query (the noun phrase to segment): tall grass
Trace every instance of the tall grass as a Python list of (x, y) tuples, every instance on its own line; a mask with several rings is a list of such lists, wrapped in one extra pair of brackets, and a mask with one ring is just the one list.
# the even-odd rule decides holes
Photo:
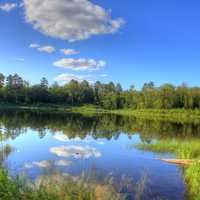
[(195, 162), (193, 163), (184, 169), (184, 174), (185, 180), (188, 185), (188, 199), (195, 200), (200, 200), (200, 164), (199, 162)]
[(3, 200), (76, 200), (74, 199), (81, 200), (93, 200), (94, 198), (94, 193), (89, 187), (87, 188), (86, 189), (84, 185), (78, 184), (73, 180), (67, 181), (62, 183), (62, 187), (61, 188), (61, 184), (52, 179), (52, 181), (47, 182), (49, 183), (44, 184), (44, 182), (38, 185), (32, 184), (32, 185), (27, 183), (26, 181), (20, 180), (20, 178), (11, 179), (9, 176), (7, 171), (3, 169), (0, 169), (0, 199)]
[(200, 140), (196, 139), (187, 140), (175, 139), (173, 140), (167, 139), (163, 140), (159, 140), (159, 141), (148, 144), (147, 143), (143, 143), (136, 145), (136, 147), (142, 150), (146, 150), (155, 152), (160, 153), (172, 153), (176, 154), (176, 157), (182, 159), (199, 159), (200, 157)]
[(110, 111), (111, 112), (117, 114), (129, 116), (133, 116), (137, 118), (147, 119), (163, 121), (179, 122), (183, 123), (184, 122), (199, 122), (200, 120), (200, 111), (196, 109), (197, 110), (187, 109), (120, 109), (122, 110), (118, 110)]
[(177, 158), (182, 159), (191, 159), (192, 163), (188, 165), (183, 167), (183, 174), (185, 181), (187, 185), (187, 193), (188, 199), (195, 200), (200, 200), (200, 161), (199, 163), (200, 157), (200, 140), (196, 139), (186, 140), (175, 139), (177, 140), (162, 140), (152, 143), (149, 144), (145, 143), (138, 144), (136, 147), (142, 150), (146, 150), (159, 153), (166, 152), (175, 154)]
[[(102, 182), (90, 181), (81, 177), (77, 177), (66, 174), (62, 174), (55, 172), (50, 175), (44, 175), (37, 178), (35, 182), (30, 181), (25, 177), (18, 176), (17, 178), (11, 178), (6, 170), (0, 167), (0, 199), (3, 200), (121, 200), (132, 199), (141, 200), (144, 196), (148, 195), (146, 191), (148, 182), (147, 175), (143, 176), (138, 182), (134, 183), (128, 178), (123, 177), (122, 182), (116, 183), (112, 183), (114, 177), (107, 177), (109, 182)], [(128, 191), (123, 193), (123, 190)]]

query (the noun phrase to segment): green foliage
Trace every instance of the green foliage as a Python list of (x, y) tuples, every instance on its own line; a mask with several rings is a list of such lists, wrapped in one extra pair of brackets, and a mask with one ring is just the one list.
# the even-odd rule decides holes
[(188, 87), (186, 84), (176, 87), (170, 84), (165, 84), (159, 87), (156, 87), (153, 82), (145, 83), (141, 90), (136, 90), (133, 86), (128, 90), (123, 90), (121, 85), (112, 83), (104, 84), (97, 81), (93, 86), (86, 81), (79, 82), (75, 80), (72, 80), (68, 83), (60, 87), (57, 82), (49, 86), (48, 81), (44, 76), (41, 80), (40, 84), (34, 85), (30, 85), (17, 74), (7, 76), (5, 84), (5, 76), (0, 73), (0, 102), (6, 104), (10, 103), (19, 105), (42, 104), (40, 103), (49, 104), (61, 104), (71, 106), (79, 106), (85, 104), (91, 104), (100, 106), (105, 109), (111, 110), (118, 109), (181, 109), (200, 109), (200, 87)]
[(185, 140), (181, 139), (173, 139), (175, 140), (170, 139), (167, 139), (163, 140), (159, 140), (159, 141), (147, 144), (148, 143), (143, 143), (136, 145), (136, 147), (143, 150), (147, 150), (160, 153), (161, 152), (165, 153), (166, 152), (175, 153), (178, 158), (183, 159), (200, 159), (200, 140), (196, 139), (189, 139)]
[[(100, 181), (96, 181), (94, 177), (90, 175), (88, 176), (82, 175), (78, 177), (74, 177), (70, 175), (65, 175), (55, 172), (50, 175), (43, 175), (38, 177), (34, 182), (30, 182), (26, 177), (22, 178), (20, 175), (16, 178), (11, 178), (6, 170), (0, 167), (0, 199), (3, 200), (53, 200), (122, 200), (129, 199), (134, 196), (136, 200), (139, 200), (149, 194), (148, 189), (148, 179), (147, 175), (142, 176), (140, 180), (135, 183), (129, 178), (124, 176), (122, 180), (118, 184), (114, 184), (112, 175), (110, 175)], [(126, 191), (122, 192), (122, 189), (129, 188), (127, 193)], [(132, 188), (130, 188), (130, 184), (132, 184)]]
[(47, 183), (49, 184), (41, 184), (38, 186), (34, 184), (35, 185), (30, 185), (26, 182), (25, 182), (19, 179), (21, 178), (12, 179), (9, 175), (7, 171), (1, 168), (0, 171), (0, 199), (3, 200), (42, 200), (40, 199), (51, 200), (90, 200), (94, 199), (94, 193), (92, 189), (92, 188), (87, 189), (83, 184), (76, 183), (76, 182), (71, 180), (64, 182), (62, 182), (59, 186), (55, 185), (55, 181), (51, 180), (52, 181)]
[(195, 200), (200, 200), (200, 148), (200, 140), (195, 139), (189, 140), (180, 140), (182, 139), (171, 140), (167, 139), (169, 140), (161, 140), (153, 143), (147, 144), (148, 143), (143, 143), (136, 145), (139, 149), (145, 150), (149, 150), (155, 152), (161, 153), (162, 152), (166, 152), (175, 153), (177, 158), (184, 159), (191, 159), (192, 163), (184, 167), (183, 172), (187, 186), (188, 193), (187, 191), (187, 193), (188, 199)]
[(6, 171), (1, 169), (0, 172), (0, 199), (5, 200), (14, 200), (15, 198), (18, 199), (17, 195), (18, 195), (17, 189), (17, 185), (8, 177), (8, 175)]
[(190, 165), (186, 168), (184, 172), (185, 178), (186, 181), (189, 187), (188, 186), (188, 191), (189, 195), (188, 199), (195, 200), (200, 200), (200, 163), (198, 162), (194, 162), (194, 163)]
[(137, 109), (133, 110), (129, 109), (117, 109), (119, 110), (115, 110), (111, 111), (111, 113), (118, 114), (126, 116), (131, 116), (136, 117), (142, 119), (156, 120), (163, 121), (169, 121), (174, 122), (187, 123), (194, 122), (199, 123), (200, 117), (200, 110), (196, 109), (195, 110), (189, 109), (185, 110), (187, 109)]

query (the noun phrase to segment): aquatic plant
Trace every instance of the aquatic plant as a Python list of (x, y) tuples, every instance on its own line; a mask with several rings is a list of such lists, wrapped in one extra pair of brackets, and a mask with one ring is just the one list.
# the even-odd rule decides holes
[(184, 140), (179, 139), (175, 139), (169, 140), (171, 139), (164, 139), (166, 140), (161, 140), (151, 143), (141, 143), (136, 145), (136, 146), (138, 149), (151, 151), (159, 153), (172, 153), (176, 154), (177, 158), (184, 159), (196, 159), (200, 158), (200, 140), (196, 139)]
[(94, 196), (94, 192), (89, 190), (91, 189), (90, 188), (86, 188), (86, 186), (79, 184), (72, 180), (66, 182), (62, 182), (62, 188), (60, 182), (55, 182), (59, 180), (54, 177), (54, 178), (46, 180), (46, 182), (43, 182), (39, 184), (29, 184), (25, 181), (23, 181), (18, 177), (14, 179), (11, 178), (8, 173), (5, 169), (0, 169), (0, 199), (3, 200), (39, 200), (43, 199), (48, 200), (76, 200), (74, 199), (81, 200), (92, 200)]
[(199, 162), (196, 162), (192, 163), (192, 164), (185, 168), (184, 173), (185, 180), (189, 187), (188, 188), (188, 199), (195, 200), (200, 200), (200, 164)]
[(183, 174), (185, 181), (187, 185), (187, 195), (188, 199), (195, 200), (200, 200), (200, 161), (199, 163), (200, 155), (200, 140), (195, 139), (187, 140), (174, 140), (160, 140), (149, 144), (145, 143), (143, 143), (136, 145), (138, 149), (152, 151), (154, 152), (161, 153), (167, 152), (175, 154), (177, 158), (184, 159), (190, 159), (191, 163), (185, 166), (183, 166)]
[(44, 175), (40, 176), (33, 182), (25, 176), (20, 175), (14, 178), (10, 176), (8, 172), (4, 169), (0, 167), (0, 200), (39, 200), (43, 199), (48, 200), (118, 200), (133, 199), (140, 200), (146, 195), (147, 181), (148, 179), (146, 175), (141, 178), (137, 183), (133, 183), (129, 178), (125, 177), (122, 178), (121, 182), (119, 181), (118, 185), (111, 183), (115, 177), (109, 176), (99, 182), (94, 179), (87, 178), (87, 175), (82, 174), (81, 176), (74, 176), (67, 174), (62, 174), (58, 172), (54, 172), (50, 175)]
[(1, 165), (6, 157), (11, 153), (12, 153), (13, 149), (10, 145), (7, 144), (1, 148), (0, 151), (0, 165)]

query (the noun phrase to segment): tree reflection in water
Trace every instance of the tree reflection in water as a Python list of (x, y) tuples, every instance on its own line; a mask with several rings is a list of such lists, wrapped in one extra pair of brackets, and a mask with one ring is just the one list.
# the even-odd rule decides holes
[[(12, 152), (12, 148), (4, 145), (4, 141), (8, 139), (14, 139), (23, 134), (28, 134), (28, 129), (31, 129), (37, 132), (40, 138), (43, 138), (49, 132), (53, 135), (55, 139), (62, 142), (69, 141), (70, 139), (79, 140), (83, 139), (87, 140), (86, 136), (90, 136), (95, 139), (103, 138), (108, 140), (115, 139), (117, 140), (121, 133), (127, 134), (130, 138), (136, 134), (139, 134), (142, 141), (149, 142), (155, 139), (161, 139), (166, 138), (170, 139), (175, 138), (185, 138), (198, 137), (200, 132), (200, 123), (181, 123), (153, 120), (145, 120), (132, 117), (107, 114), (101, 114), (93, 116), (85, 116), (78, 114), (45, 113), (26, 111), (11, 111), (0, 112), (1, 139), (1, 149), (0, 154), (2, 163), (6, 157)], [(48, 160), (32, 161), (24, 166), (24, 168), (29, 169), (34, 167), (42, 169), (45, 173), (36, 179), (36, 185), (44, 184), (55, 186), (56, 179), (62, 185), (62, 180), (66, 180), (79, 181), (84, 180), (87, 186), (93, 187), (94, 190), (97, 196), (103, 193), (108, 193), (112, 195), (116, 194), (116, 198), (123, 196), (126, 199), (141, 199), (141, 194), (149, 196), (146, 190), (148, 185), (148, 179), (145, 174), (140, 180), (134, 180), (128, 177), (124, 174), (102, 174), (103, 172), (97, 172), (95, 166), (88, 172), (90, 173), (84, 172), (79, 176), (75, 176), (67, 174), (62, 174), (55, 170), (59, 166), (67, 167), (71, 165), (71, 161), (64, 159), (70, 156), (74, 158), (80, 157), (86, 159), (89, 157), (100, 157), (101, 153), (97, 149), (88, 147), (84, 149), (82, 147), (70, 145), (72, 146), (51, 147), (50, 152), (58, 156), (61, 155), (65, 157), (55, 161)]]
[(127, 134), (130, 137), (134, 135), (139, 133), (142, 140), (147, 142), (153, 139), (174, 138), (199, 137), (200, 131), (200, 123), (179, 123), (155, 120), (149, 120), (139, 119), (132, 117), (107, 114), (105, 115), (85, 116), (78, 114), (73, 114), (65, 113), (67, 114), (55, 113), (47, 113), (20, 111), (11, 111), (13, 110), (8, 111), (0, 112), (0, 127), (3, 127), (4, 130), (3, 139), (14, 139), (21, 134), (26, 134), (28, 127), (38, 132), (41, 139), (46, 135), (47, 131), (57, 135), (59, 131), (67, 137), (64, 139), (69, 139), (78, 138), (83, 139), (89, 135), (96, 139), (101, 138), (105, 138), (109, 140), (112, 138), (117, 139), (122, 132)]

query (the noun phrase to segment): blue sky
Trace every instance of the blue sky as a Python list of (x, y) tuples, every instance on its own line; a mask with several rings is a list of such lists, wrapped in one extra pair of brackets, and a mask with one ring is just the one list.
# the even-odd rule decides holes
[[(55, 79), (62, 83), (66, 82), (73, 78), (79, 80), (86, 79), (92, 82), (98, 80), (105, 82), (112, 81), (121, 83), (125, 89), (133, 84), (139, 89), (145, 82), (153, 81), (158, 85), (168, 82), (178, 85), (185, 82), (192, 86), (200, 84), (199, 76), (200, 72), (200, 14), (199, 10), (200, 4), (199, 0), (169, 0), (165, 1), (155, 0), (120, 0), (116, 1), (112, 0), (61, 0), (57, 1), (49, 0), (28, 0), (18, 1), (2, 0), (0, 3), (0, 24), (1, 28), (0, 39), (0, 71), (6, 75), (16, 72), (24, 78), (34, 84), (40, 81), (41, 77), (46, 76), (51, 84)], [(38, 44), (34, 48), (30, 48), (30, 44)], [(66, 49), (66, 56), (61, 50)]]

